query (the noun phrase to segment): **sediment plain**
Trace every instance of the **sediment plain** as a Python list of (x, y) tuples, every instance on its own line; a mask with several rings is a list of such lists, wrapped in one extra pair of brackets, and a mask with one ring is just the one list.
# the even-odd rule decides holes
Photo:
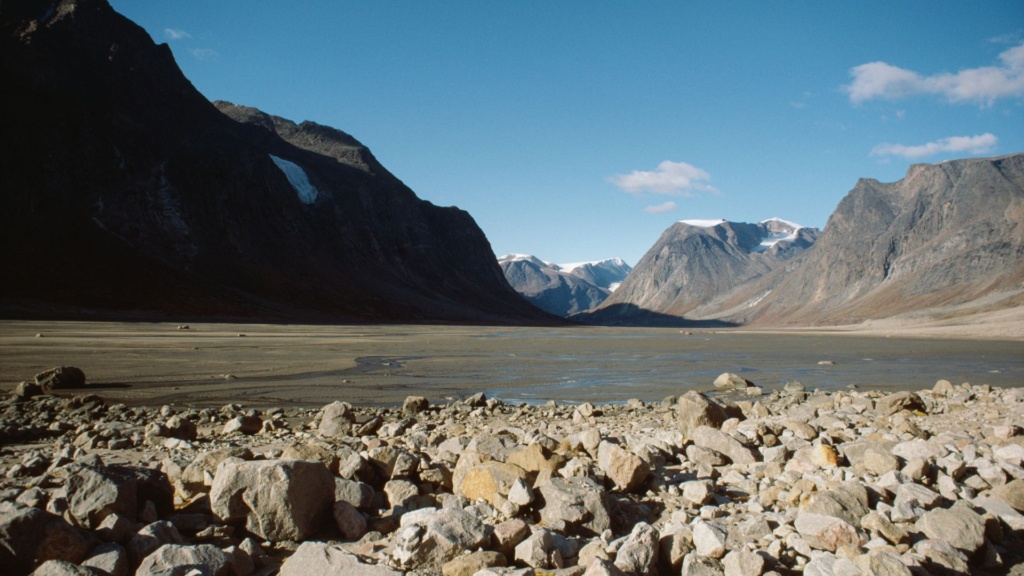
[[(0, 565), (11, 574), (252, 574), (637, 575), (1024, 574), (1024, 399), (1019, 342), (663, 330), (293, 326), (6, 322), (0, 324), (2, 386), (13, 392), (0, 403)], [(70, 369), (57, 376), (37, 373), (62, 364), (82, 367), (84, 385)]]

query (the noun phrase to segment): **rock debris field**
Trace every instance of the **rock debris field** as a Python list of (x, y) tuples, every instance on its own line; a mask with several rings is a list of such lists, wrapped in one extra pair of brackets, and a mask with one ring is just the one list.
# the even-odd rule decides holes
[(931, 390), (895, 393), (856, 389), (828, 392), (808, 390), (794, 381), (772, 391), (727, 373), (716, 379), (714, 393), (689, 392), (657, 403), (512, 405), (479, 394), (443, 404), (411, 395), (400, 408), (366, 408), (335, 401), (319, 409), (252, 409), (235, 403), (218, 409), (127, 407), (91, 394), (81, 369), (61, 366), (20, 385), (0, 405), (0, 570), (8, 574), (69, 575), (466, 575), (787, 575), (1024, 574), (1024, 391), (938, 381)]

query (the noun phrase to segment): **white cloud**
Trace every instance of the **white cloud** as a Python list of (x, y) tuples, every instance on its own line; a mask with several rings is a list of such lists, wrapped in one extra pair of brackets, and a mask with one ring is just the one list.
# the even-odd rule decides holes
[(963, 153), (980, 154), (990, 152), (994, 149), (998, 141), (997, 137), (990, 133), (986, 133), (978, 136), (959, 136), (944, 138), (921, 145), (910, 146), (899, 144), (884, 143), (876, 146), (870, 151), (872, 156), (898, 156), (909, 159), (921, 158), (941, 153)]
[(1001, 98), (1024, 97), (1024, 42), (999, 54), (1001, 64), (997, 65), (962, 70), (956, 73), (943, 73), (927, 76), (883, 62), (871, 62), (854, 67), (849, 71), (853, 79), (850, 85), (844, 87), (852, 103), (857, 104), (874, 99), (894, 100), (920, 94), (934, 94), (943, 96), (951, 103), (973, 102), (989, 106)]
[(195, 48), (188, 51), (195, 59), (204, 60), (209, 58), (213, 58), (219, 56), (218, 52), (212, 49), (206, 48)]
[(187, 32), (183, 30), (179, 29), (165, 28), (164, 31), (165, 36), (170, 40), (177, 40), (188, 39), (192, 36)]
[(651, 205), (644, 208), (645, 212), (652, 214), (662, 214), (670, 212), (676, 209), (677, 205), (674, 201), (668, 201), (661, 204), (655, 205)]
[(718, 192), (715, 188), (703, 182), (711, 179), (710, 173), (684, 162), (676, 162), (665, 160), (653, 171), (634, 171), (628, 174), (619, 174), (608, 177), (608, 181), (627, 192), (631, 194), (640, 194), (646, 192), (657, 194), (673, 196), (690, 196), (696, 191)]

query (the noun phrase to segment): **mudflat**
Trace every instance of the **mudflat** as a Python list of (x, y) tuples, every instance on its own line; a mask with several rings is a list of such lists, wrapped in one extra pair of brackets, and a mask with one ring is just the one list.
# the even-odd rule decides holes
[(364, 406), (397, 405), (408, 395), (422, 395), (438, 402), (466, 397), (480, 391), (507, 401), (538, 403), (552, 399), (575, 402), (620, 402), (634, 397), (649, 402), (692, 389), (709, 390), (716, 375), (732, 371), (770, 390), (796, 380), (810, 388), (833, 390), (850, 386), (894, 390), (930, 388), (938, 379), (1006, 387), (1024, 385), (1024, 345), (1019, 341), (889, 337), (842, 332), (799, 332), (754, 333), (741, 330), (696, 330), (592, 327), (536, 328), (441, 326), (333, 326), (249, 324), (189, 324), (187, 329), (168, 323), (5, 321), (0, 322), (0, 387), (9, 390), (43, 370), (59, 365), (75, 365), (85, 372), (90, 390), (110, 401), (139, 405), (220, 406), (231, 402), (252, 406), (321, 406), (337, 399)]

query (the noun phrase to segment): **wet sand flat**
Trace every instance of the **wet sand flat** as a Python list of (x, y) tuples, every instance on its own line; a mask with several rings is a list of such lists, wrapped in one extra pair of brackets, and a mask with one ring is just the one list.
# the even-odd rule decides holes
[(425, 326), (327, 326), (243, 324), (191, 324), (187, 331), (164, 323), (0, 321), (0, 388), (9, 389), (45, 369), (60, 365), (78, 365), (87, 375), (90, 391), (113, 401), (147, 405), (218, 406), (233, 402), (251, 406), (319, 406), (337, 399), (360, 405), (395, 405), (409, 395), (423, 395), (438, 403), (482, 391), (511, 402), (577, 401), (616, 402), (632, 398), (653, 401), (691, 389), (708, 390), (719, 372), (734, 372), (770, 390), (794, 379), (811, 388), (836, 389), (854, 384), (862, 388), (915, 389), (933, 386), (937, 379), (1000, 386), (1024, 386), (1024, 345), (1018, 341), (901, 338), (834, 333), (772, 333), (600, 327), (524, 328)]

